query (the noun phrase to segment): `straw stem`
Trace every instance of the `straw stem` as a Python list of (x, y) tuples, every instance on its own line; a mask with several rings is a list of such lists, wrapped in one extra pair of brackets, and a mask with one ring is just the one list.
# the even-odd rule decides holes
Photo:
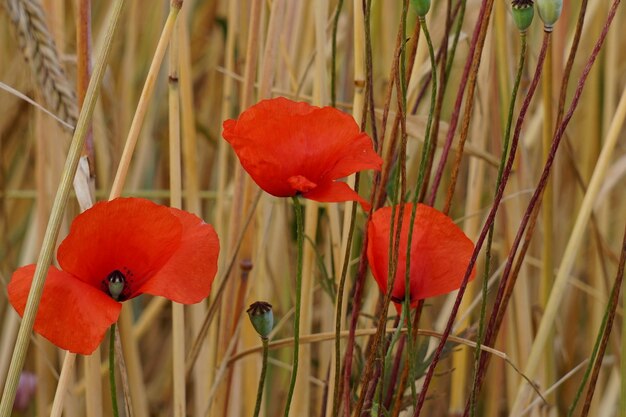
[(124, 0), (117, 0), (113, 6), (113, 12), (107, 26), (104, 45), (96, 61), (96, 65), (85, 96), (85, 102), (81, 110), (63, 171), (59, 187), (56, 194), (48, 224), (44, 237), (29, 295), (20, 327), (0, 405), (0, 416), (6, 417), (10, 415), (17, 388), (20, 373), (24, 364), (32, 330), (40, 301), (47, 272), (50, 264), (74, 177), (82, 151), (89, 125), (100, 89), (100, 85), (111, 49), (113, 37), (117, 28)]

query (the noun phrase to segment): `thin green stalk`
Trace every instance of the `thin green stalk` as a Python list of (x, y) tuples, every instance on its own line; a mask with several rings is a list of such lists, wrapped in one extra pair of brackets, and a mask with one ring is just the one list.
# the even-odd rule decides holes
[[(567, 417), (571, 417), (574, 412), (582, 394), (596, 363), (596, 359), (604, 333), (605, 333), (610, 312), (613, 306), (609, 301), (606, 307), (596, 340), (583, 377), (578, 387), (575, 397), (570, 405), (567, 413)], [(614, 298), (616, 289), (617, 288), (613, 287), (610, 296), (611, 301)]]
[(626, 260), (626, 229), (624, 232), (620, 257), (618, 268), (604, 316), (587, 370), (583, 379), (581, 382), (575, 399), (568, 411), (568, 417), (572, 415), (584, 387), (588, 384), (586, 399), (581, 412), (580, 416), (585, 417), (588, 415), (600, 370), (602, 366), (602, 362), (606, 349), (615, 317), (616, 311), (619, 301), (619, 295), (623, 279)]
[[(424, 34), (428, 47), (431, 66), (432, 79), (431, 90), (431, 101), (425, 133), (424, 142), (420, 164), (417, 183), (414, 191), (412, 211), (409, 226), (409, 231), (407, 243), (405, 278), (405, 292), (410, 286), (410, 276), (411, 246), (414, 230), (413, 225), (415, 221), (417, 208), (417, 202), (424, 179), (425, 175), (427, 162), (431, 144), (430, 135), (437, 95), (437, 66), (432, 41), (425, 18), (420, 15), (419, 20), (420, 27)], [(416, 364), (415, 355), (414, 342), (413, 338), (408, 337), (407, 344), (407, 353), (406, 358), (409, 369), (409, 380), (414, 381), (415, 366)], [(405, 297), (403, 305), (403, 314), (410, 318), (410, 311), (411, 297)], [(415, 384), (411, 384), (411, 392), (413, 403), (417, 398), (417, 393), (415, 388)], [(411, 320), (407, 320), (408, 334), (411, 334)]]
[[(396, 77), (397, 82), (398, 116), (400, 120), (401, 140), (399, 147), (399, 160), (393, 172), (393, 192), (389, 194), (392, 202), (392, 210), (390, 222), (388, 268), (388, 278), (387, 287), (378, 323), (377, 332), (369, 344), (371, 348), (365, 368), (362, 373), (360, 380), (362, 391), (355, 408), (354, 416), (360, 416), (366, 398), (372, 398), (368, 393), (368, 387), (372, 379), (372, 375), (377, 363), (381, 362), (380, 374), (373, 378), (384, 377), (384, 346), (382, 346), (383, 334), (387, 318), (388, 310), (395, 281), (397, 269), (406, 190), (406, 154), (407, 144), (406, 121), (406, 79), (405, 75), (406, 69), (404, 63), (406, 55), (405, 50), (401, 47), (400, 54), (394, 57), (399, 60)], [(373, 117), (373, 98), (371, 91), (372, 84), (371, 71), (371, 45), (370, 26), (371, 0), (368, 0), (365, 15), (365, 22), (366, 42), (368, 53), (367, 58), (369, 98), (370, 110)], [(401, 22), (401, 33), (406, 34), (406, 18), (408, 11), (408, 0), (404, 0)], [(395, 223), (397, 206), (399, 209), (396, 227)], [(345, 407), (346, 416), (350, 413), (349, 407)], [(375, 137), (375, 123), (372, 124), (373, 132)]]
[[(396, 77), (400, 95), (398, 102), (399, 108), (401, 136), (401, 156), (399, 161), (401, 174), (401, 190), (399, 196), (399, 202), (401, 205), (399, 212), (398, 225), (396, 236), (395, 246), (390, 246), (393, 250), (393, 255), (389, 258), (393, 266), (388, 268), (391, 273), (388, 284), (388, 298), (390, 298), (395, 284), (397, 266), (399, 259), (400, 244), (402, 231), (402, 218), (404, 211), (407, 178), (406, 177), (406, 151), (407, 153), (406, 140), (407, 136), (406, 129), (407, 95), (406, 56), (406, 48), (404, 43), (400, 50), (398, 73)], [(383, 394), (384, 388), (385, 373), (387, 362), (385, 358), (385, 344), (383, 338), (379, 344), (381, 365), (379, 388), (379, 417), (382, 415), (384, 404)], [(402, 39), (406, 39), (406, 25), (409, 5), (409, 1), (404, 1), (401, 18), (401, 27)], [(403, 307), (399, 327), (401, 327), (405, 317), (409, 317), (410, 308), (405, 316), (404, 308)], [(383, 316), (380, 320), (386, 320), (388, 307), (389, 302), (385, 302)], [(405, 300), (410, 299), (410, 286), (405, 286)], [(388, 345), (388, 353), (392, 352), (393, 344)], [(393, 219), (390, 236), (393, 235)], [(392, 220), (396, 214), (392, 212)]]
[(113, 413), (114, 417), (119, 417), (119, 411), (118, 409), (117, 394), (115, 376), (115, 328), (117, 324), (113, 323), (110, 328), (109, 335), (109, 373), (110, 387), (112, 406)]
[[(398, 323), (389, 343), (383, 364), (379, 381), (377, 382), (378, 386), (376, 391), (379, 396), (378, 409), (378, 417), (382, 417), (385, 410), (383, 394), (385, 392), (384, 388), (385, 382), (384, 374), (383, 372), (385, 368), (390, 366), (391, 362), (393, 349), (402, 334), (402, 329), (405, 321), (411, 321), (404, 318), (409, 317), (406, 313), (403, 306)], [(394, 382), (390, 380), (390, 384)]]
[[(367, 396), (367, 387), (372, 377), (372, 374), (378, 359), (382, 360), (382, 356), (379, 357), (379, 348), (386, 327), (387, 313), (396, 276), (396, 271), (398, 263), (399, 248), (403, 219), (404, 205), (402, 200), (397, 204), (394, 202), (391, 207), (390, 230), (389, 234), (388, 277), (387, 287), (381, 311), (381, 315), (377, 318), (378, 320), (377, 330), (371, 343), (371, 349), (366, 362), (365, 368), (362, 373), (360, 380), (360, 384), (362, 387), (362, 392), (355, 407), (354, 416), (360, 416)], [(400, 170), (396, 170), (394, 174), (395, 189), (399, 188), (401, 179)], [(402, 147), (401, 152), (405, 152), (406, 147)], [(400, 192), (399, 195), (404, 195), (404, 192)], [(396, 209), (398, 209), (398, 214), (396, 217)], [(349, 386), (344, 388), (349, 391)], [(350, 410), (345, 410), (347, 415)]]
[(297, 231), (297, 243), (298, 249), (296, 279), (296, 294), (294, 318), (294, 348), (291, 379), (284, 413), (284, 417), (288, 417), (295, 387), (298, 366), (299, 352), (299, 342), (301, 299), (303, 259), (304, 233), (302, 206), (297, 195), (292, 197), (296, 219)]
[[(500, 163), (496, 180), (494, 195), (496, 194), (501, 183), (509, 149), (511, 129), (517, 94), (519, 89), (524, 66), (527, 46), (527, 36), (526, 31), (520, 33), (520, 38), (521, 46), (516, 76), (509, 106)], [(491, 250), (493, 241), (495, 222), (489, 228), (486, 246), (484, 271), (482, 279), (482, 300), (480, 312), (478, 336), (477, 339), (477, 347), (475, 351), (475, 366), (474, 375), (477, 375), (481, 354), (480, 348), (484, 337), (486, 309), (488, 290), (488, 277), (490, 276)], [(470, 395), (470, 416), (475, 416), (476, 393), (473, 389)]]
[[(346, 245), (346, 249), (343, 262), (341, 275), (336, 296), (337, 299), (335, 321), (335, 377), (333, 395), (333, 406), (332, 417), (338, 416), (340, 399), (341, 369), (341, 321), (342, 319), (341, 314), (343, 307), (343, 298), (347, 276), (347, 272), (350, 262), (351, 249), (355, 226), (357, 203), (352, 201), (352, 207), (351, 211), (350, 224)], [(355, 191), (358, 191), (359, 173), (356, 173), (355, 184)]]
[(418, 181), (415, 189), (414, 200), (415, 204), (421, 190), (425, 175), (427, 162), (427, 157), (430, 150), (431, 143), (430, 136), (437, 95), (437, 67), (432, 40), (426, 21), (424, 17), (420, 17), (419, 19), (421, 30), (423, 30), (428, 47), (431, 66), (432, 81), (431, 94), (431, 100), (427, 123), (425, 131), (424, 144), (418, 175)]
[(268, 358), (269, 346), (269, 339), (266, 337), (262, 337), (262, 344), (263, 348), (262, 355), (262, 368), (258, 386), (255, 408), (254, 417), (258, 417), (259, 416), (262, 400), (265, 379), (266, 375)]
[(455, 28), (453, 41), (449, 58), (446, 63), (445, 75), (446, 79), (444, 82), (449, 79), (449, 76), (451, 72), (457, 47), (461, 32), (462, 26), (464, 20), (464, 16), (466, 9), (466, 0), (461, 0), (459, 13), (457, 20), (457, 24)]
[(117, 0), (113, 6), (113, 12), (109, 21), (102, 49), (99, 54), (93, 74), (86, 92), (84, 104), (81, 109), (59, 185), (52, 208), (51, 213), (44, 237), (30, 291), (18, 334), (0, 405), (0, 417), (10, 417), (19, 379), (26, 356), (35, 319), (39, 305), (48, 268), (51, 263), (53, 253), (75, 174), (93, 113), (111, 48), (112, 40), (117, 28), (124, 0)]

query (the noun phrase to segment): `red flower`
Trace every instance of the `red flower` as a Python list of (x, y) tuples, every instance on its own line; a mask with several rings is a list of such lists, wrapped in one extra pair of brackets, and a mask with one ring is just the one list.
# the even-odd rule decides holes
[[(144, 293), (161, 296), (183, 304), (197, 303), (207, 297), (217, 270), (219, 243), (214, 229), (196, 216), (180, 210), (157, 205), (147, 200), (135, 198), (122, 198), (99, 203), (75, 218), (68, 235), (58, 249), (57, 258), (62, 271), (53, 266), (49, 268), (34, 327), (36, 331), (61, 348), (80, 354), (91, 354), (101, 342), (107, 329), (119, 318), (121, 302)], [(23, 314), (36, 265), (29, 265), (16, 270), (8, 286), (9, 300), (19, 314)], [(109, 283), (115, 281), (121, 284), (119, 297), (111, 295)]]
[(290, 197), (299, 194), (308, 199), (323, 202), (338, 202), (355, 200), (365, 205), (364, 200), (345, 183), (336, 180), (361, 170), (370, 169), (380, 170), (382, 160), (373, 149), (370, 138), (361, 131), (352, 117), (332, 107), (321, 108), (280, 97), (262, 101), (243, 112), (237, 120), (226, 120), (223, 125), (223, 136), (232, 146), (245, 170), (264, 191), (279, 197)]
[[(414, 308), (419, 300), (447, 293), (459, 288), (470, 260), (474, 247), (472, 242), (450, 218), (433, 208), (422, 204), (418, 204), (414, 224), (411, 244), (410, 281), (410, 304)], [(373, 274), (382, 292), (387, 293), (387, 278), (392, 207), (385, 207), (374, 212), (368, 226), (368, 237), (367, 256)], [(405, 204), (404, 209), (397, 269), (392, 295), (392, 299), (398, 309), (405, 298), (405, 278), (407, 245), (411, 215), (413, 204)], [(399, 216), (399, 207), (396, 207), (394, 229)], [(476, 274), (474, 269), (470, 279)]]

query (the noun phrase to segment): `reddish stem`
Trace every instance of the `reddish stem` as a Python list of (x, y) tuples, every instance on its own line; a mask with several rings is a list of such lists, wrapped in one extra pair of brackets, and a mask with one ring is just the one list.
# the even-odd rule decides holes
[[(501, 183), (497, 190), (492, 207), (478, 239), (467, 269), (460, 287), (449, 318), (426, 375), (424, 381), (416, 407), (414, 417), (419, 416), (425, 400), (428, 388), (433, 376), (435, 368), (440, 358), (450, 333), (464, 294), (472, 271), (480, 251), (499, 208), (501, 200), (511, 172), (517, 149), (521, 130), (521, 126), (539, 81), (539, 71), (536, 71), (521, 109), (512, 140), (511, 148), (503, 174)], [(539, 57), (538, 68), (540, 69), (546, 54), (545, 42)]]
[[(582, 91), (588, 76), (603, 44), (616, 12), (617, 7), (621, 0), (614, 0), (601, 34), (591, 54), (588, 59), (580, 78), (569, 108), (566, 114), (554, 135), (552, 145), (543, 171), (536, 189), (529, 202), (527, 209), (521, 222), (511, 250), (509, 254), (492, 313), (485, 337), (485, 344), (489, 346), (493, 345), (499, 329), (499, 324), (495, 321), (501, 309), (507, 306), (502, 304), (504, 289), (506, 288), (512, 265), (523, 235), (532, 213), (538, 205), (549, 176), (557, 151), (566, 128), (570, 121), (581, 97)], [(481, 358), (474, 388), (478, 394), (485, 374), (488, 361), (487, 355), (481, 355)], [(469, 404), (467, 404), (464, 416), (468, 415), (469, 409)], [(518, 126), (516, 126), (516, 136), (518, 136)], [(520, 110), (520, 119), (522, 114)]]
[(480, 48), (478, 53), (482, 53), (482, 46), (478, 46), (482, 31), (486, 31), (486, 25), (482, 22), (487, 22), (491, 12), (494, 0), (483, 0), (479, 14), (478, 21), (474, 30), (468, 56), (469, 58), (466, 62), (458, 91), (453, 113), (450, 121), (449, 128), (442, 154), (433, 183), (431, 187), (431, 193), (427, 204), (433, 207), (438, 187), (440, 183), (456, 129), (466, 86), (469, 80), (470, 73), (476, 52), (477, 48)]

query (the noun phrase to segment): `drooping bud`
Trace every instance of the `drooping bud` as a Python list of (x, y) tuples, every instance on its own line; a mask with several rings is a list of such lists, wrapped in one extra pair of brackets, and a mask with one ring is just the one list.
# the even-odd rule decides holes
[(414, 9), (419, 17), (425, 17), (429, 10), (431, 5), (431, 0), (411, 0), (411, 4)]
[(532, 22), (534, 14), (533, 0), (512, 0), (512, 5), (511, 3), (513, 19), (520, 32), (526, 31)]
[(546, 31), (551, 32), (555, 23), (561, 15), (562, 7), (562, 0), (537, 0), (537, 7), (539, 15), (543, 22)]
[(107, 280), (109, 293), (113, 299), (118, 300), (124, 289), (126, 284), (126, 279), (124, 274), (118, 270), (115, 270), (107, 276)]
[(252, 304), (251, 304), (247, 311), (252, 324), (259, 335), (263, 338), (267, 338), (273, 327), (273, 318), (272, 305), (266, 302), (258, 301)]

